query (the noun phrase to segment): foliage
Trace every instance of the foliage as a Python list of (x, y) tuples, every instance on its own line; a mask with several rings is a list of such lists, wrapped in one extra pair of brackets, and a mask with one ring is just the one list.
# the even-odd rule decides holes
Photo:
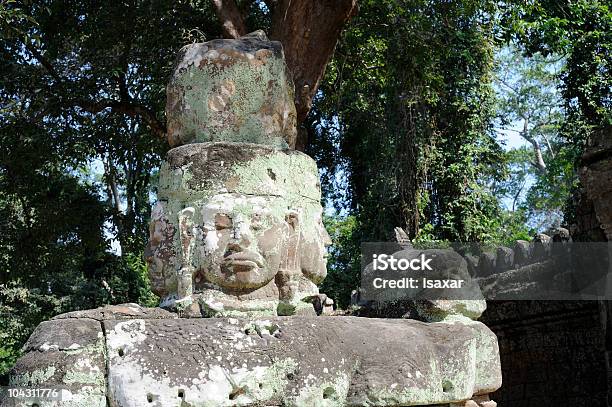
[(25, 342), (35, 326), (44, 320), (60, 312), (65, 308), (65, 298), (47, 295), (43, 290), (35, 289), (31, 290), (20, 286), (19, 282), (13, 282), (6, 285), (0, 284), (0, 319), (3, 323), (0, 327), (0, 377), (0, 383), (6, 384), (7, 379), (4, 375), (20, 355), (20, 348)]
[(507, 170), (506, 177), (501, 181), (495, 184), (493, 188), (494, 193), (498, 196), (509, 210), (513, 212), (519, 209), (521, 204), (524, 200), (524, 197), (532, 182), (534, 174), (533, 165), (533, 158), (534, 154), (532, 149), (524, 145), (523, 146), (512, 148), (505, 152), (504, 160), (507, 164)]
[[(309, 150), (325, 169), (324, 190), (340, 210), (348, 209), (357, 216), (364, 240), (385, 240), (391, 238), (394, 226), (403, 226), (414, 237), (424, 225), (431, 224), (438, 238), (457, 240), (486, 239), (487, 221), (496, 216), (497, 206), (487, 187), (488, 181), (500, 176), (501, 150), (492, 138), (493, 95), (490, 81), (493, 47), (491, 12), (493, 4), (485, 1), (442, 3), (416, 1), (366, 1), (360, 3), (360, 12), (347, 29), (330, 64), (312, 115), (310, 125), (312, 144)], [(335, 196), (339, 176), (349, 190), (343, 197)]]
[(581, 189), (575, 175), (586, 140), (595, 133), (609, 134), (612, 127), (612, 11), (609, 2), (596, 0), (560, 1), (539, 0), (523, 4), (510, 2), (503, 7), (501, 30), (504, 38), (518, 44), (527, 56), (541, 55), (545, 57), (556, 54), (564, 57), (566, 64), (560, 76), (565, 116), (559, 131), (559, 152), (546, 177), (540, 177), (528, 197), (528, 205), (537, 212), (544, 213), (552, 207), (565, 209), (563, 213), (566, 223), (571, 223), (576, 209), (577, 196), (567, 197)]
[(524, 237), (525, 231), (520, 218), (502, 210), (491, 186), (502, 180), (505, 170), (503, 151), (494, 139), (493, 122), (496, 114), (492, 84), (495, 42), (493, 32), (495, 4), (486, 1), (446, 2), (414, 1), (361, 1), (359, 15), (352, 20), (339, 43), (311, 112), (309, 126), (311, 144), (308, 151), (323, 169), (322, 185), (328, 206), (333, 205), (342, 216), (327, 221), (335, 242), (330, 254), (329, 274), (322, 288), (342, 305), (348, 301), (348, 293), (359, 285), (359, 250), (361, 241), (392, 241), (394, 227), (401, 226), (418, 242), (501, 240), (510, 235)]
[(497, 193), (510, 202), (511, 211), (520, 209), (527, 216), (526, 221), (530, 226), (540, 231), (559, 226), (563, 219), (563, 209), (577, 183), (577, 176), (574, 170), (574, 165), (579, 155), (579, 150), (562, 136), (561, 130), (565, 121), (565, 111), (560, 91), (561, 81), (560, 77), (565, 69), (564, 58), (554, 54), (545, 57), (538, 53), (530, 57), (523, 56), (519, 50), (513, 47), (504, 47), (498, 55), (496, 82), (500, 132), (514, 132), (532, 147), (514, 147), (506, 153), (509, 173), (507, 179), (496, 185)]
[(527, 140), (532, 138), (536, 139), (550, 149), (549, 141), (550, 137), (555, 137), (563, 118), (562, 101), (558, 88), (560, 84), (559, 79), (561, 68), (565, 66), (563, 58), (555, 54), (544, 57), (539, 53), (527, 58), (517, 49), (513, 47), (504, 47), (496, 54), (496, 75), (495, 80), (498, 90), (498, 112), (502, 126), (506, 127), (517, 121), (520, 126), (520, 130), (511, 130), (526, 133), (520, 135)]
[[(217, 37), (221, 29), (207, 1), (130, 1), (108, 5), (96, 1), (4, 1), (0, 3), (0, 26), (3, 57), (0, 62), (0, 216), (3, 232), (0, 238), (0, 272), (2, 319), (1, 336), (0, 352), (3, 356), (0, 375), (4, 374), (25, 339), (38, 323), (60, 312), (95, 307), (108, 303), (135, 302), (150, 306), (156, 302), (149, 290), (142, 253), (147, 236), (147, 222), (154, 193), (153, 177), (167, 147), (165, 141), (153, 135), (154, 120), (146, 120), (134, 111), (150, 112), (149, 118), (161, 120), (165, 103), (165, 85), (178, 49), (187, 42)], [(111, 246), (120, 247), (120, 254), (113, 252)]]
[(324, 218), (324, 223), (333, 243), (328, 249), (329, 255), (329, 260), (327, 266), (328, 274), (321, 287), (321, 292), (336, 300), (336, 305), (345, 310), (348, 306), (352, 290), (357, 288), (359, 284), (360, 272), (360, 246), (354, 237), (359, 229), (355, 216), (337, 217), (330, 217), (328, 216)]
[[(546, 56), (553, 53), (565, 56), (567, 61), (567, 68), (563, 74), (563, 96), (572, 121), (583, 121), (583, 130), (588, 130), (593, 127), (603, 127), (611, 124), (612, 117), (611, 102), (612, 76), (611, 72), (612, 36), (612, 11), (608, 1), (592, 0), (539, 0), (523, 4), (507, 3), (503, 15), (504, 37), (513, 39), (524, 47), (525, 52), (530, 55), (540, 53)], [(585, 134), (573, 134), (574, 138), (582, 139)]]

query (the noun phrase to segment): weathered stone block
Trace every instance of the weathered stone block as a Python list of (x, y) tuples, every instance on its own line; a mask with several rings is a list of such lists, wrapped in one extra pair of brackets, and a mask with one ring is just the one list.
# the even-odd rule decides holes
[(495, 265), (496, 273), (501, 273), (505, 271), (509, 270), (513, 268), (514, 260), (514, 251), (507, 247), (499, 247), (496, 252), (496, 261)]
[(496, 254), (491, 252), (484, 252), (480, 255), (478, 264), (479, 268), (478, 277), (486, 277), (491, 275), (495, 273)]
[(572, 240), (568, 229), (560, 227), (556, 227), (549, 231), (549, 235), (552, 239), (552, 241), (556, 243), (561, 242), (568, 242)]
[(557, 270), (553, 261), (549, 260), (530, 264), (519, 268), (480, 279), (479, 282), (484, 295), (488, 299), (511, 299), (548, 298), (556, 295), (555, 287), (551, 285), (553, 277)]
[(537, 234), (531, 243), (532, 261), (540, 261), (548, 259), (550, 256), (551, 245), (552, 239), (548, 235), (542, 234)]
[[(87, 318), (56, 319), (42, 323), (29, 340), (26, 351), (11, 373), (11, 386), (62, 386), (72, 393), (71, 397), (41, 406), (105, 406), (122, 407), (153, 405), (168, 407), (177, 406), (240, 406), (263, 405), (317, 407), (322, 406), (361, 406), (440, 405), (472, 399), (478, 401), (502, 385), (496, 337), (485, 325), (460, 316), (454, 316), (437, 323), (426, 323), (410, 320), (387, 320), (351, 317), (306, 317), (178, 319), (115, 319), (99, 321)], [(31, 401), (17, 406), (32, 406)]]
[(502, 385), (495, 337), (482, 323), (461, 319), (429, 324), (406, 320), (384, 320), (344, 317), (301, 318), (292, 317), (261, 320), (229, 319), (202, 319), (110, 321), (106, 322), (110, 399), (120, 407), (137, 406), (149, 400), (164, 406), (178, 405), (182, 402), (201, 406), (278, 405), (295, 406), (428, 405), (471, 399), (473, 394), (487, 394)]
[(471, 254), (465, 254), (464, 258), (467, 264), (469, 274), (473, 277), (477, 276), (479, 259), (478, 257)]
[(294, 147), (297, 132), (293, 85), (288, 74), (281, 42), (268, 40), (261, 30), (234, 40), (226, 39), (186, 45), (181, 50), (167, 89), (167, 102), (166, 109), (168, 142), (173, 146), (196, 142), (229, 141), (257, 143), (281, 148)]
[(15, 387), (44, 388), (62, 388), (62, 401), (6, 398), (0, 401), (1, 406), (30, 407), (34, 405), (45, 406), (81, 406), (106, 407), (106, 367), (103, 331), (100, 322), (89, 319), (59, 319), (41, 323), (30, 337), (24, 348), (26, 352), (18, 361), (11, 371), (9, 385)]
[(94, 309), (69, 312), (55, 316), (51, 320), (62, 319), (91, 319), (99, 321), (106, 320), (121, 320), (138, 318), (139, 319), (160, 319), (177, 318), (177, 315), (161, 308), (146, 308), (134, 303), (127, 303), (118, 305), (108, 305)]
[(531, 258), (531, 253), (530, 242), (523, 240), (516, 240), (514, 247), (514, 258), (516, 266), (522, 266), (530, 263)]

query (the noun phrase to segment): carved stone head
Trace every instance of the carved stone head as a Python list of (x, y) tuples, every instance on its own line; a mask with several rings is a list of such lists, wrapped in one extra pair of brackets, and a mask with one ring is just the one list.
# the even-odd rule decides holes
[(237, 310), (255, 308), (275, 308), (279, 301), (298, 301), (305, 297), (318, 294), (316, 286), (326, 276), (326, 246), (331, 243), (323, 225), (318, 174), (315, 162), (304, 154), (293, 150), (279, 150), (265, 146), (243, 143), (200, 143), (182, 146), (171, 150), (160, 174), (159, 202), (154, 209), (150, 229), (148, 259), (154, 291), (162, 297), (184, 298), (198, 293), (205, 294), (211, 303), (220, 302), (223, 307)]

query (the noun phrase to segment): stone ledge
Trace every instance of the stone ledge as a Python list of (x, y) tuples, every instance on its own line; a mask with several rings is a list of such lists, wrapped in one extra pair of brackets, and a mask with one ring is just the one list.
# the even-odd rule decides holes
[[(96, 394), (109, 399), (110, 405), (119, 407), (159, 405), (224, 406), (276, 405), (281, 406), (344, 406), (465, 405), (472, 398), (479, 401), (501, 386), (501, 371), (496, 337), (484, 324), (459, 317), (436, 323), (424, 323), (416, 321), (349, 317), (275, 317), (263, 319), (212, 318), (208, 319), (175, 319), (115, 318), (112, 314), (101, 322), (103, 329), (94, 327), (92, 319), (55, 319), (47, 322), (30, 340), (29, 352), (21, 358), (11, 376), (13, 380), (44, 371), (68, 372), (78, 360), (80, 365), (89, 368), (98, 390)], [(65, 344), (45, 353), (35, 345), (57, 334), (66, 339)], [(82, 347), (91, 351), (77, 354), (64, 345), (79, 337), (89, 338)], [(53, 375), (49, 382), (41, 374), (36, 384), (65, 384), (66, 375)], [(94, 383), (72, 386), (77, 400), (85, 397)], [(101, 335), (86, 335), (80, 331), (89, 326)], [(156, 314), (152, 309), (142, 309), (138, 314), (145, 315)], [(98, 379), (108, 377), (105, 390)], [(104, 351), (95, 346), (101, 344), (103, 331)], [(61, 406), (79, 405), (64, 401)], [(88, 378), (80, 373), (72, 376)]]
[(162, 319), (177, 318), (177, 315), (161, 308), (146, 308), (134, 303), (127, 303), (118, 305), (108, 305), (94, 309), (69, 312), (55, 316), (51, 320), (66, 319), (92, 319), (97, 321), (112, 320), (121, 320), (138, 318), (141, 319)]

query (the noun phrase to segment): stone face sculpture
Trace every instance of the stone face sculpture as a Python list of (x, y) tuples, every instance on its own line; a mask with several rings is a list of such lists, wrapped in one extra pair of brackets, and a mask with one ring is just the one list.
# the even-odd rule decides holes
[(160, 172), (159, 200), (153, 210), (147, 259), (154, 292), (171, 302), (196, 295), (205, 312), (217, 315), (235, 311), (275, 314), (280, 301), (283, 305), (281, 313), (293, 313), (302, 299), (319, 294), (316, 286), (326, 275), (326, 245), (331, 244), (322, 222), (321, 195), (316, 164), (305, 154), (291, 150), (280, 150), (265, 146), (243, 143), (218, 143), (189, 144), (171, 150)]
[(181, 49), (175, 68), (167, 88), (167, 101), (166, 110), (169, 144), (173, 146), (194, 142), (229, 141), (258, 143), (283, 148), (294, 147), (297, 133), (295, 106), (293, 100), (293, 85), (289, 79), (280, 42), (269, 41), (261, 30), (235, 40), (213, 40), (206, 43), (189, 44)]
[(179, 310), (186, 316), (219, 316), (237, 313), (287, 315), (313, 311), (313, 306), (302, 301), (320, 294), (316, 286), (326, 275), (325, 246), (331, 242), (322, 224), (321, 196), (316, 163), (305, 154), (292, 150), (297, 132), (292, 83), (288, 76), (281, 43), (267, 40), (263, 32), (259, 31), (235, 40), (215, 40), (201, 44), (190, 44), (181, 50), (167, 90), (168, 141), (172, 147), (160, 172), (159, 201), (153, 209), (147, 257), (153, 289), (162, 299), (162, 305)]

